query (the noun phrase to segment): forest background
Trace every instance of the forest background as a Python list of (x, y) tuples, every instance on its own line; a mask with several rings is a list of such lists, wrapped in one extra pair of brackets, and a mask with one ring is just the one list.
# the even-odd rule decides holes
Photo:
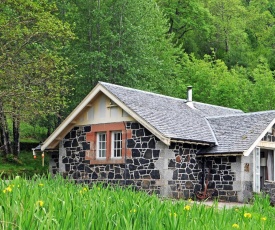
[(55, 128), (89, 92), (99, 81), (103, 81), (186, 99), (186, 87), (192, 84), (194, 93), (193, 100), (240, 109), (246, 112), (275, 109), (275, 4), (274, 0), (141, 0), (137, 1), (127, 0), (0, 0), (0, 147), (5, 156), (9, 154), (19, 155), (22, 124), (30, 124), (34, 127), (43, 127), (47, 131), (37, 140), (41, 141), (52, 132)]

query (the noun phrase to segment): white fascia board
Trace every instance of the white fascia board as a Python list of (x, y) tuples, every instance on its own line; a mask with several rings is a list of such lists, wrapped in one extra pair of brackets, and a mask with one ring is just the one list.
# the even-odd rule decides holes
[(82, 101), (71, 113), (56, 129), (50, 136), (46, 139), (41, 147), (41, 151), (44, 151), (59, 135), (70, 123), (72, 123), (75, 118), (90, 102), (99, 92), (103, 87), (99, 84), (98, 83), (95, 87)]
[(104, 88), (100, 90), (115, 103), (126, 112), (133, 118), (138, 122), (141, 124), (153, 134), (157, 137), (168, 146), (170, 145), (170, 138), (165, 137), (165, 136), (156, 129), (142, 118), (137, 114), (130, 109), (122, 102), (105, 88)]
[(100, 92), (102, 92), (124, 110), (137, 121), (141, 124), (156, 136), (167, 145), (170, 145), (170, 138), (168, 138), (164, 136), (157, 130), (152, 126), (145, 121), (139, 116), (131, 110), (123, 103), (111, 93), (103, 86), (98, 83), (95, 87), (82, 101), (71, 113), (57, 128), (50, 136), (46, 139), (41, 147), (41, 151), (44, 151), (52, 143), (67, 126), (73, 122), (75, 118), (85, 107), (90, 105), (90, 101)]
[(243, 152), (244, 157), (245, 156), (249, 156), (251, 152), (252, 152), (262, 139), (268, 131), (269, 130), (272, 128), (275, 123), (275, 119), (272, 120), (272, 121), (261, 134), (256, 140), (250, 147), (250, 148)]

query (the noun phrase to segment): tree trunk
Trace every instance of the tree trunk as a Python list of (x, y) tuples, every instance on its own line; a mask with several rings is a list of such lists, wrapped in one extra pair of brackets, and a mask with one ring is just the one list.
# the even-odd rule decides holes
[(7, 155), (7, 154), (11, 154), (11, 147), (10, 142), (8, 129), (7, 124), (6, 117), (4, 112), (3, 103), (1, 99), (0, 101), (0, 124), (2, 133), (3, 145), (4, 153), (4, 157), (8, 156)]
[(20, 131), (19, 133), (20, 127), (20, 120), (19, 116), (16, 116), (16, 114), (13, 118), (13, 142), (14, 140), (13, 145), (13, 154), (15, 158), (18, 158), (20, 151)]

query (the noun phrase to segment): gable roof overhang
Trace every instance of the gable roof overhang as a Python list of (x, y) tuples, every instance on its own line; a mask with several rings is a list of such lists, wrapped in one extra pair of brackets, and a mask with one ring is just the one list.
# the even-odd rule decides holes
[(267, 132), (274, 126), (275, 122), (275, 117), (272, 121), (266, 128), (259, 136), (249, 148), (243, 152), (243, 155), (246, 156), (250, 155), (251, 152), (259, 145), (261, 141), (264, 137)]
[(91, 106), (91, 102), (93, 98), (101, 92), (111, 99), (115, 103), (120, 107), (138, 122), (141, 124), (164, 143), (169, 146), (171, 139), (165, 136), (161, 133), (154, 127), (147, 122), (141, 117), (129, 108), (103, 86), (99, 82), (94, 88), (70, 114), (55, 130), (44, 142), (41, 147), (41, 151), (43, 151), (47, 148), (48, 149), (54, 149), (69, 131), (73, 128), (76, 123), (76, 118), (79, 113), (85, 108)]
[(212, 147), (204, 148), (199, 150), (197, 156), (215, 156), (238, 155), (249, 156), (253, 151), (256, 147), (260, 147), (269, 148), (275, 147), (275, 143), (270, 143), (268, 144), (263, 141), (262, 140), (268, 131), (274, 126), (275, 122), (275, 111), (266, 111), (262, 112), (258, 112), (236, 115), (225, 116), (217, 117), (210, 117), (208, 118), (215, 133), (218, 138), (218, 145)]

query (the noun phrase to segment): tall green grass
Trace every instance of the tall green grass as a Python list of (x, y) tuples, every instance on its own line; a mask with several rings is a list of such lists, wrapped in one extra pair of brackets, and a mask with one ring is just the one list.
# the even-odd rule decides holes
[(225, 209), (219, 210), (215, 204), (211, 207), (206, 206), (195, 202), (185, 201), (164, 200), (159, 198), (155, 195), (150, 196), (143, 192), (139, 192), (133, 191), (129, 188), (113, 187), (104, 187), (101, 185), (95, 185), (91, 186), (75, 184), (67, 180), (58, 177), (54, 179), (50, 178), (33, 177), (35, 178), (28, 180), (17, 178), (7, 181), (0, 181), (0, 229), (84, 229), (130, 229), (201, 229), (257, 229), (274, 229), (275, 219), (275, 209), (269, 206), (268, 199), (262, 198), (256, 198), (253, 205), (240, 208)]

